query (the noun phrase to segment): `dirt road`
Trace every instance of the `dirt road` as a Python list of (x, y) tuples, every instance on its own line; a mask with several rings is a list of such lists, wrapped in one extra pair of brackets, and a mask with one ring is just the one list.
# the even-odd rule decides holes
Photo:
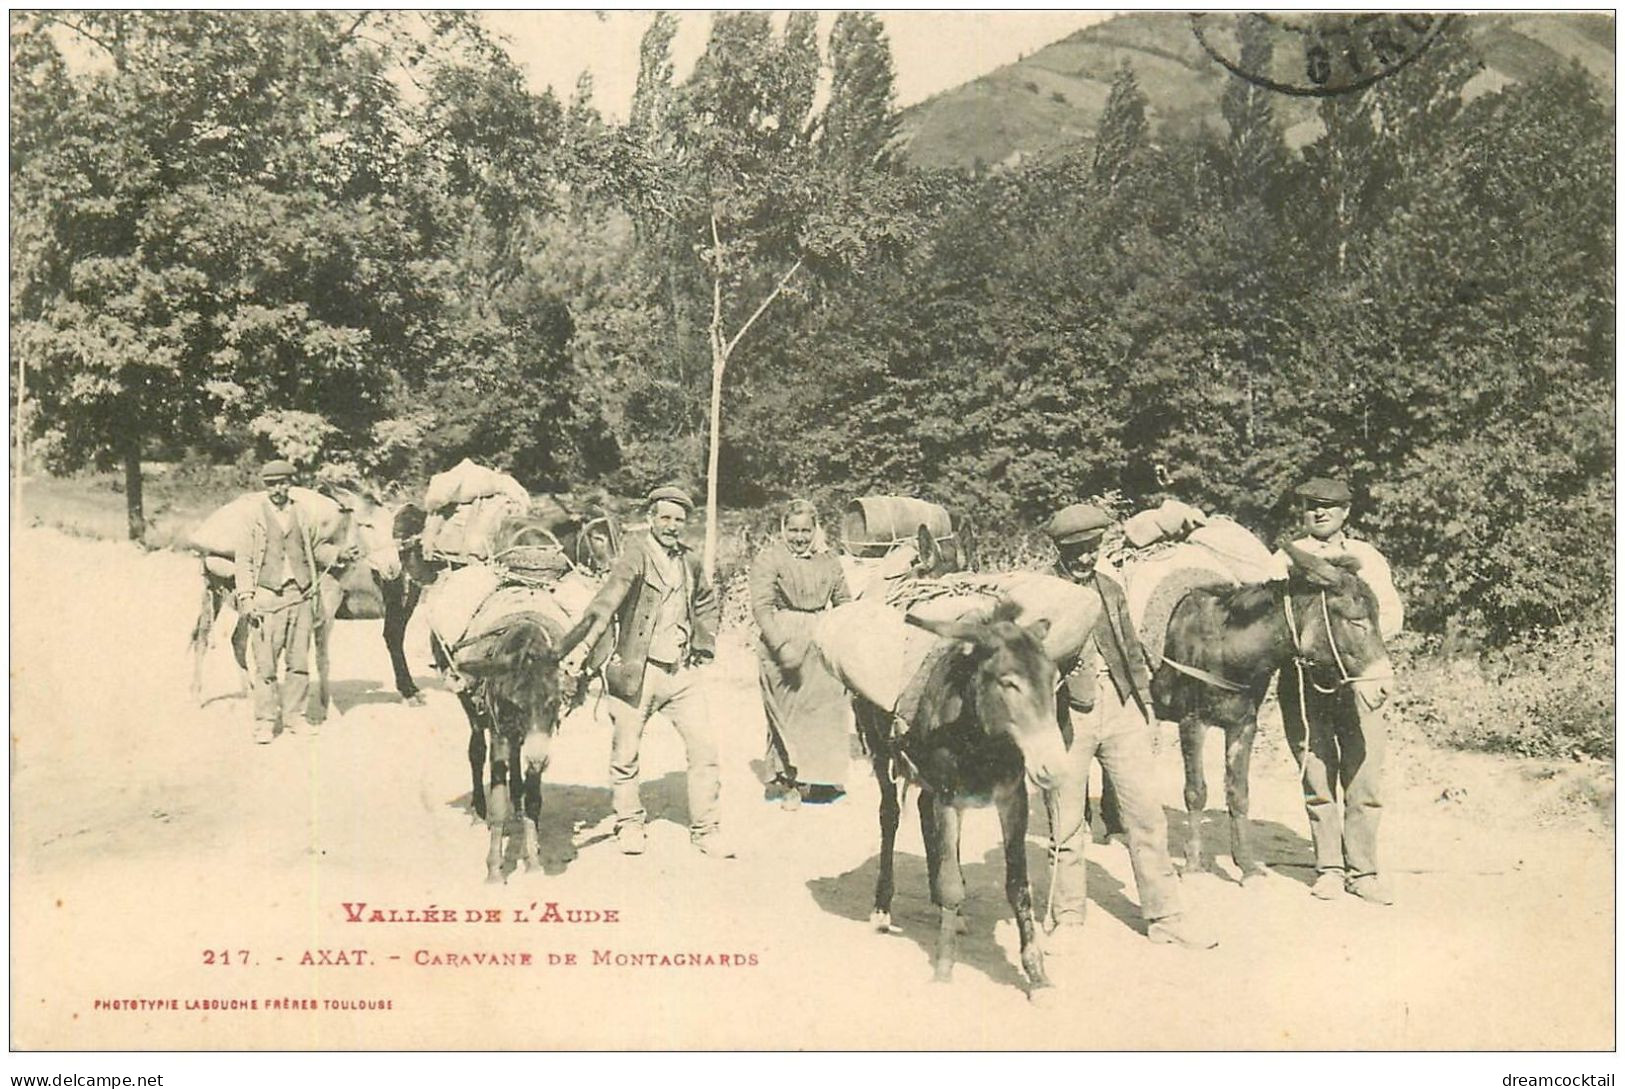
[[(681, 745), (668, 726), (651, 726), (644, 758), (650, 853), (625, 859), (608, 839), (607, 724), (583, 710), (565, 721), (546, 783), (545, 872), (484, 884), (484, 829), (468, 814), (467, 726), (452, 696), (433, 682), (420, 621), (407, 640), (428, 706), (406, 707), (393, 694), (377, 622), (340, 622), (333, 651), (337, 711), (321, 733), (254, 746), (228, 651), (216, 645), (201, 710), (188, 702), (185, 639), (199, 596), (193, 561), (36, 528), (14, 530), (12, 586), (12, 1046), (24, 1048), (626, 1048), (651, 1047), (1232, 1049), (1600, 1049), (1614, 1046), (1614, 864), (1611, 836), (1561, 813), (1562, 768), (1399, 746), (1383, 840), (1399, 904), (1389, 909), (1309, 897), (1304, 813), (1275, 727), (1254, 762), (1254, 812), (1274, 877), (1246, 890), (1224, 875), (1187, 876), (1183, 895), (1223, 942), (1209, 953), (1153, 947), (1144, 938), (1125, 849), (1091, 847), (1091, 913), (1082, 957), (1050, 961), (1059, 989), (1044, 1009), (1025, 1001), (992, 811), (970, 818), (964, 855), (972, 927), (953, 986), (930, 985), (928, 949), (935, 932), (912, 805), (900, 836), (899, 935), (876, 935), (866, 925), (876, 857), (875, 787), (854, 763), (848, 799), (789, 813), (765, 802), (752, 769), (762, 729), (750, 648), (733, 632), (713, 669), (724, 736), (724, 819), (742, 854), (732, 863), (701, 859), (686, 843)], [(1164, 734), (1159, 765), (1176, 854), (1183, 836), (1177, 742)], [(1028, 841), (1039, 899), (1047, 886), (1041, 826)], [(1210, 782), (1220, 783), (1219, 741), (1209, 738)], [(547, 904), (584, 913), (576, 922), (548, 920)], [(376, 909), (426, 921), (362, 922)], [(1211, 812), (1210, 839), (1222, 846), (1222, 820)]]

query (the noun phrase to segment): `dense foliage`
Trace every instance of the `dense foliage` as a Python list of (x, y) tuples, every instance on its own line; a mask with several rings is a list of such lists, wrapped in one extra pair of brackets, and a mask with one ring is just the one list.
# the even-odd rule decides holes
[(878, 18), (842, 14), (822, 50), (812, 16), (716, 15), (706, 56), (680, 80), (669, 57), (674, 20), (652, 20), (630, 120), (603, 122), (584, 80), (567, 101), (535, 93), (473, 18), (317, 12), (112, 12), (21, 15), (12, 21), (12, 322), (36, 446), (56, 469), (123, 462), (138, 491), (141, 455), (281, 453), (410, 481), (466, 455), (512, 470), (534, 489), (593, 483), (634, 493), (663, 478), (717, 486), (722, 504), (907, 490), (975, 511), (982, 523), (1021, 530), (1075, 497), (1116, 490), (1134, 504), (1170, 495), (1232, 513), (1270, 537), (1286, 527), (1282, 495), (1305, 473), (1345, 472), (1356, 486), (1357, 524), (1392, 557), (1416, 627), (1502, 641), (1613, 607), (1614, 114), (1582, 71), (1556, 69), (1492, 91), (1467, 86), (1478, 65), (1462, 34), (1363, 94), (1325, 100), (1316, 133), (1290, 147), (1265, 92), (1234, 80), (1221, 101), (1224, 129), (1162, 142), (1131, 67), (1118, 72), (1095, 140), (1020, 167), (972, 176), (910, 169), (896, 156), (891, 56)]

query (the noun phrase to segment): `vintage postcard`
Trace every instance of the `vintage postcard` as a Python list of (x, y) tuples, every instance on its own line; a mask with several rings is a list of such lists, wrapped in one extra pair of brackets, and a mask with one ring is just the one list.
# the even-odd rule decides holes
[(19, 1071), (52, 1052), (395, 1052), (409, 1084), (420, 1051), (1602, 1052), (1485, 1067), (1494, 1074), (1605, 1075), (1616, 1039), (1613, 668), (1615, 26), (1613, 13), (737, 12), (13, 10), (11, 14), (10, 1039)]

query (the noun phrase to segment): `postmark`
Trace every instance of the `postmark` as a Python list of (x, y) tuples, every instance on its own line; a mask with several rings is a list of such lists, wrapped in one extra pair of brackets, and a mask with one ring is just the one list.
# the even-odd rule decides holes
[(1192, 13), (1192, 32), (1208, 55), (1238, 77), (1279, 93), (1299, 96), (1324, 97), (1358, 92), (1395, 73), (1421, 57), (1451, 19), (1450, 14), (1410, 13)]

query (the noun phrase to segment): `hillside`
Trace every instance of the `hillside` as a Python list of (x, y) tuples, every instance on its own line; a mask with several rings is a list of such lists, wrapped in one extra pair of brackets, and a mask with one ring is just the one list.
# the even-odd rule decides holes
[[(1018, 61), (903, 111), (901, 135), (910, 160), (922, 168), (1010, 164), (1093, 136), (1113, 76), (1124, 60), (1131, 62), (1150, 103), (1154, 127), (1162, 139), (1179, 139), (1194, 133), (1203, 123), (1222, 128), (1219, 101), (1228, 74), (1203, 51), (1191, 32), (1188, 15), (1174, 12), (1129, 13), (1077, 32)], [(1466, 16), (1487, 69), (1469, 88), (1477, 93), (1530, 77), (1550, 65), (1578, 61), (1612, 98), (1615, 56), (1613, 17), (1606, 14), (1499, 13)], [(1294, 144), (1314, 138), (1313, 100), (1280, 96), (1277, 115)]]

